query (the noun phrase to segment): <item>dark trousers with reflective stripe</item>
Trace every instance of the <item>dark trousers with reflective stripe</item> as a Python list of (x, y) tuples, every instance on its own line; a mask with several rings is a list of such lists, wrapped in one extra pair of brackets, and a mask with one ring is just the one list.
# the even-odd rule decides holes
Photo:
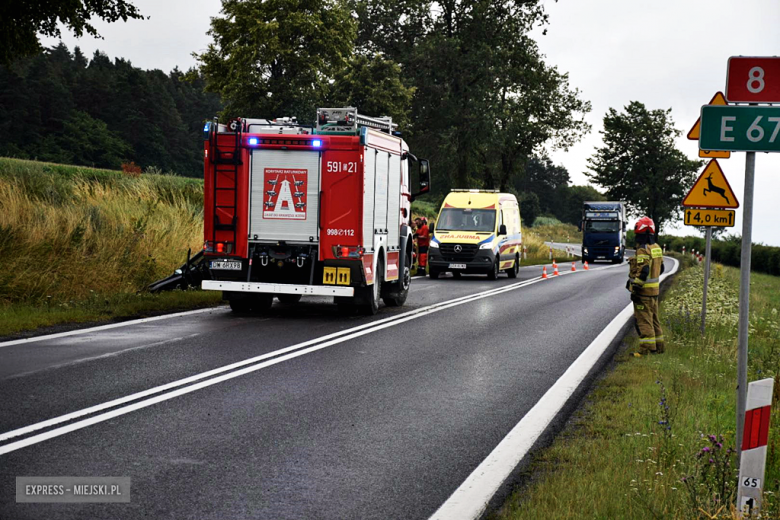
[(635, 326), (639, 336), (640, 350), (643, 354), (651, 351), (658, 352), (664, 352), (664, 339), (659, 317), (658, 312), (658, 296), (633, 296)]

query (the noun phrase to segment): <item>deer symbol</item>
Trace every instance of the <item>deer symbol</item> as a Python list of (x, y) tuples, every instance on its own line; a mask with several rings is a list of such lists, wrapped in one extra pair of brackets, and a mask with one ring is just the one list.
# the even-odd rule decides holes
[(703, 195), (707, 197), (707, 191), (718, 194), (725, 199), (728, 204), (731, 204), (728, 198), (725, 194), (725, 189), (714, 185), (711, 180), (713, 174), (712, 173), (706, 178), (708, 183), (708, 188), (703, 189)]

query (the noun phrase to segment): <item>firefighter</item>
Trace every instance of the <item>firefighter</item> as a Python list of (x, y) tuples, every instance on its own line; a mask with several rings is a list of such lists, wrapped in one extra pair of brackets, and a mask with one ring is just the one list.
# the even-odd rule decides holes
[(418, 267), (417, 274), (424, 276), (426, 273), (426, 269), (429, 244), (429, 229), (426, 222), (423, 218), (417, 217), (415, 221), (416, 228), (415, 232), (415, 236), (417, 240), (418, 256)]
[(635, 352), (634, 356), (641, 357), (650, 353), (660, 354), (664, 352), (664, 338), (658, 314), (658, 302), (660, 275), (664, 272), (663, 253), (659, 245), (655, 243), (655, 226), (653, 220), (648, 217), (643, 217), (635, 224), (636, 255), (628, 261), (630, 265), (629, 278), (626, 287), (630, 292), (634, 308), (635, 326), (639, 336), (639, 352)]

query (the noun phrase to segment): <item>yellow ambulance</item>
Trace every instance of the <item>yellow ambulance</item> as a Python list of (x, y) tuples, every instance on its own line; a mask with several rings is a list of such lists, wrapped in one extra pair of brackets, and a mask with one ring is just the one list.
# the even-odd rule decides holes
[(428, 260), (430, 277), (435, 279), (445, 272), (451, 272), (456, 279), (462, 274), (487, 273), (488, 279), (496, 279), (503, 270), (512, 279), (518, 274), (522, 244), (521, 224), (518, 201), (514, 195), (491, 190), (464, 190), (452, 190), (444, 200), (431, 236)]

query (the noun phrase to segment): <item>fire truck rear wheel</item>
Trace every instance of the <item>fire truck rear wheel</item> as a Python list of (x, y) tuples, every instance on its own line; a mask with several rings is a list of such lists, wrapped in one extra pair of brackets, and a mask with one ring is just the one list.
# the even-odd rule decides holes
[(301, 299), (303, 295), (295, 294), (278, 294), (277, 297), (280, 303), (290, 305), (297, 304)]
[(269, 310), (273, 303), (273, 294), (257, 294), (253, 296), (251, 303), (251, 309), (253, 312), (257, 312), (261, 313)]
[(408, 297), (408, 293), (411, 281), (411, 271), (407, 264), (404, 268), (403, 276), (399, 279), (400, 280), (389, 285), (387, 293), (382, 299), (387, 306), (395, 307), (399, 307), (403, 305)]
[(233, 299), (229, 300), (229, 304), (232, 312), (237, 313), (247, 313), (251, 311), (251, 300), (247, 298), (243, 299)]
[(376, 271), (373, 284), (365, 288), (364, 296), (366, 300), (361, 309), (363, 314), (368, 315), (374, 315), (378, 312), (379, 304), (381, 300), (381, 288), (383, 280), (384, 266), (383, 261), (380, 259), (377, 264)]

